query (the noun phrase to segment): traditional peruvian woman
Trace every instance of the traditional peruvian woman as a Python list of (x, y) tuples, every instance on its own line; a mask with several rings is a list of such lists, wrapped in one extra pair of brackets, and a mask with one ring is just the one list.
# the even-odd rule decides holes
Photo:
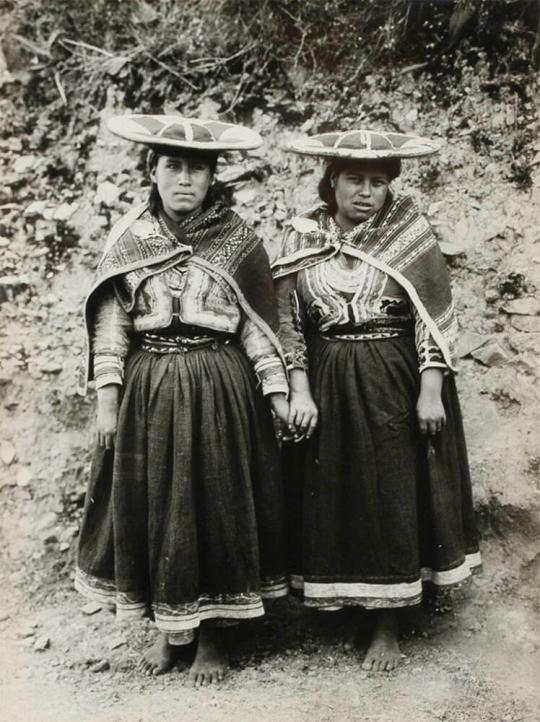
[(428, 155), (437, 149), (433, 143), (413, 136), (362, 130), (314, 136), (290, 148), (298, 153), (326, 157), (327, 166), (318, 188), (322, 204), (290, 223), (274, 268), (281, 324), (280, 337), (290, 371), (290, 423), (300, 444), (284, 445), (284, 465), (290, 498), (294, 546), (293, 584), (302, 590), (306, 605), (327, 611), (353, 605), (375, 611), (374, 634), (362, 667), (367, 670), (392, 670), (400, 660), (396, 609), (420, 603), (424, 581), (442, 587), (463, 581), (480, 564), (465, 443), (450, 348), (457, 329), (446, 266), (431, 228), (410, 197), (392, 194), (390, 184), (401, 172), (401, 159)]
[(276, 335), (277, 311), (268, 258), (257, 235), (214, 193), (213, 178), (219, 151), (257, 147), (261, 141), (257, 133), (236, 125), (178, 117), (137, 115), (113, 118), (108, 126), (116, 135), (150, 146), (149, 165), (152, 189), (149, 201), (126, 214), (112, 231), (85, 307), (89, 341), (88, 379), (96, 380), (98, 445), (93, 463), (80, 538), (76, 586), (80, 592), (103, 603), (114, 603), (119, 617), (153, 616), (160, 635), (141, 661), (142, 671), (160, 674), (174, 665), (179, 647), (198, 639), (191, 677), (197, 686), (221, 680), (228, 664), (219, 626), (264, 614), (262, 598), (286, 595), (282, 491), (279, 464), (270, 408), (283, 420), (288, 416), (287, 379)]

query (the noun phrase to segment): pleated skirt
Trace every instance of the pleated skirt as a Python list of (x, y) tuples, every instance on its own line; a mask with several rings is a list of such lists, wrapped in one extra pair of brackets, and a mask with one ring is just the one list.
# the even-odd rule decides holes
[(256, 388), (255, 376), (246, 357), (236, 344), (217, 343), (183, 353), (158, 354), (137, 349), (128, 359), (114, 452), (96, 448), (80, 534), (76, 587), (87, 597), (103, 603), (114, 603), (119, 617), (150, 615), (173, 644), (188, 643), (196, 627), (204, 620), (242, 620), (264, 614), (262, 598), (287, 594), (283, 491), (278, 452), (268, 405)]
[(416, 604), (421, 600), (424, 582), (445, 586), (463, 581), (481, 563), (474, 514), (469, 470), (461, 413), (453, 375), (445, 376), (442, 395), (448, 422), (440, 434), (426, 438), (419, 433), (416, 412), (420, 383), (414, 340), (410, 335), (384, 339), (353, 341), (317, 338), (310, 341), (309, 354), (312, 393), (320, 412), (318, 430), (308, 442), (284, 445), (282, 455), (287, 499), (292, 578), (292, 586), (303, 592), (305, 604), (323, 609), (337, 609), (349, 604), (371, 608), (390, 608)]

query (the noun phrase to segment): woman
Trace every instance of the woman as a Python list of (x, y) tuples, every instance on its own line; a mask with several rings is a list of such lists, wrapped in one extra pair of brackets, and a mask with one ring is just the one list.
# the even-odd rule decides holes
[(278, 417), (286, 419), (288, 384), (276, 336), (277, 314), (268, 259), (260, 241), (246, 224), (216, 196), (212, 183), (219, 150), (257, 148), (261, 137), (242, 126), (170, 116), (132, 116), (113, 118), (108, 127), (116, 134), (150, 146), (149, 164), (152, 188), (149, 202), (128, 213), (113, 230), (98, 268), (98, 277), (85, 306), (90, 349), (87, 379), (96, 379), (98, 447), (94, 460), (80, 538), (76, 586), (86, 596), (102, 602), (114, 602), (120, 618), (152, 614), (160, 634), (139, 665), (147, 672), (160, 675), (175, 663), (178, 647), (192, 641), (198, 629), (197, 651), (190, 675), (196, 686), (221, 680), (227, 665), (219, 626), (264, 614), (261, 596), (277, 597), (287, 593), (284, 575), (281, 482), (271, 415), (263, 394)]
[(474, 520), (467, 458), (450, 349), (456, 325), (445, 263), (430, 227), (409, 197), (394, 197), (389, 186), (401, 171), (401, 158), (425, 155), (437, 149), (429, 141), (401, 134), (357, 131), (317, 135), (291, 148), (296, 152), (330, 158), (318, 190), (324, 203), (291, 223), (274, 266), (281, 326), (280, 337), (290, 371), (290, 423), (300, 444), (283, 449), (287, 488), (291, 490), (291, 511), (295, 553), (293, 585), (302, 588), (306, 605), (325, 610), (354, 605), (377, 611), (375, 631), (362, 668), (369, 670), (392, 670), (400, 660), (396, 608), (417, 604), (422, 596), (422, 580), (443, 586), (465, 579), (480, 562)]

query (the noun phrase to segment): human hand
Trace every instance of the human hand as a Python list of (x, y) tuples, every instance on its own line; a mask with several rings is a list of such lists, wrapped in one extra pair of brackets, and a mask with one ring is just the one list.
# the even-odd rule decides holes
[(292, 389), (289, 404), (289, 410), (288, 425), (290, 430), (294, 430), (294, 441), (298, 442), (304, 439), (309, 439), (314, 432), (318, 422), (318, 410), (314, 402), (309, 390), (296, 391)]
[(107, 449), (112, 449), (114, 446), (117, 428), (119, 405), (119, 385), (111, 384), (98, 389), (97, 395), (98, 399), (97, 410), (97, 436), (98, 444)]
[(281, 423), (288, 425), (289, 409), (289, 402), (288, 402), (285, 394), (281, 393), (273, 393), (268, 396), (272, 410)]
[(422, 390), (419, 396), (416, 408), (418, 421), (421, 433), (424, 434), (435, 435), (440, 432), (446, 423), (446, 416), (440, 393)]

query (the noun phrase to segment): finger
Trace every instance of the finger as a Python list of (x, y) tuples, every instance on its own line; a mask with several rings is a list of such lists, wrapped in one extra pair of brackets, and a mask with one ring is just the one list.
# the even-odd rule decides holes
[(310, 417), (309, 413), (304, 411), (300, 416), (297, 423), (297, 429), (302, 433), (306, 432), (309, 425)]
[(308, 439), (312, 436), (317, 426), (318, 420), (317, 414), (313, 414), (306, 433), (305, 437)]
[(437, 424), (435, 421), (431, 420), (428, 422), (428, 426), (429, 434), (432, 435), (436, 435), (438, 431)]
[(100, 447), (104, 447), (105, 443), (105, 441), (103, 435), (99, 430), (97, 436), (98, 444)]
[(425, 421), (421, 420), (420, 419), (419, 424), (420, 432), (424, 435), (426, 435), (428, 430), (427, 424)]
[(108, 450), (112, 449), (113, 444), (112, 443), (112, 438), (111, 434), (107, 433), (105, 435), (105, 448)]

